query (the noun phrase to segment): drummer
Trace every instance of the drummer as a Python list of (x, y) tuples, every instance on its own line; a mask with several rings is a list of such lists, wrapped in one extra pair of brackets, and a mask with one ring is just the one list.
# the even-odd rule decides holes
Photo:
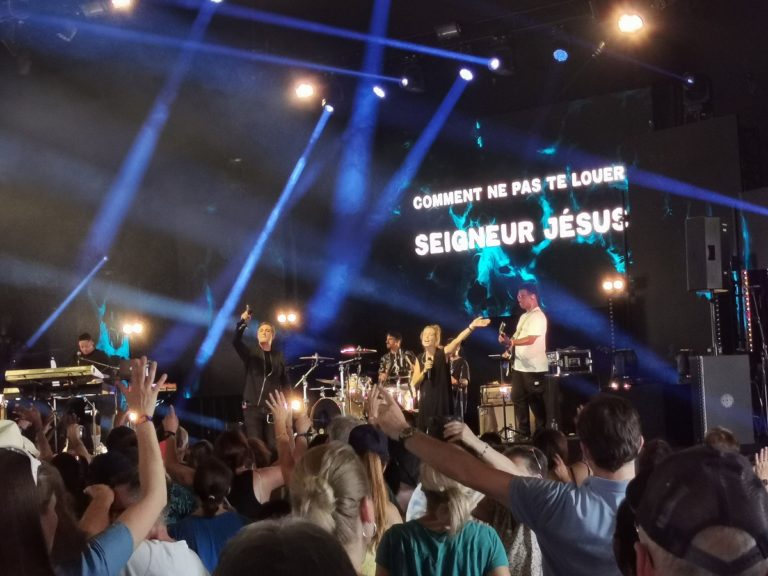
[(416, 361), (416, 357), (414, 353), (402, 350), (401, 346), (402, 342), (402, 336), (398, 331), (390, 330), (386, 336), (386, 345), (388, 352), (382, 356), (379, 365), (379, 375), (378, 379), (380, 384), (385, 385), (397, 386), (401, 383), (407, 385), (410, 381), (411, 374)]

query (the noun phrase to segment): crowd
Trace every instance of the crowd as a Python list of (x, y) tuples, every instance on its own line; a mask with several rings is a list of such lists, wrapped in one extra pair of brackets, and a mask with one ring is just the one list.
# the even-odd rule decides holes
[(129, 409), (138, 416), (131, 427), (115, 427), (105, 440), (106, 450), (94, 456), (81, 442), (75, 422), (69, 424), (66, 442), (58, 453), (51, 449), (45, 419), (33, 407), (20, 414), (24, 430), (13, 420), (0, 421), (0, 573), (16, 576), (67, 575), (286, 575), (547, 575), (768, 576), (768, 449), (762, 449), (751, 464), (727, 430), (713, 429), (703, 445), (676, 451), (662, 441), (644, 443), (638, 414), (628, 401), (618, 396), (596, 396), (581, 410), (576, 423), (581, 455), (570, 455), (565, 437), (553, 430), (539, 431), (530, 445), (516, 445), (504, 451), (502, 444), (476, 437), (464, 423), (450, 420), (439, 433), (416, 430), (386, 391), (375, 387), (369, 398), (367, 422), (346, 416), (336, 417), (324, 435), (313, 435), (308, 416), (290, 412), (279, 390), (269, 394), (276, 450), (237, 431), (222, 432), (214, 441), (190, 442), (172, 407), (161, 419), (155, 416), (158, 390), (166, 377), (156, 378), (156, 365), (143, 358), (131, 360), (131, 381), (121, 387)]

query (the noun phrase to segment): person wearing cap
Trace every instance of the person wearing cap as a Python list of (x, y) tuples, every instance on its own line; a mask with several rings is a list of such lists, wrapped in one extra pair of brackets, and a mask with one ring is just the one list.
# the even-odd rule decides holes
[(374, 521), (377, 527), (368, 549), (360, 573), (364, 576), (373, 576), (376, 570), (375, 553), (383, 535), (391, 526), (402, 523), (402, 517), (399, 511), (391, 499), (384, 477), (384, 470), (389, 459), (388, 439), (381, 431), (368, 424), (361, 424), (350, 431), (348, 442), (361, 460), (370, 485), (374, 511)]
[(627, 485), (634, 475), (634, 461), (643, 443), (638, 413), (626, 399), (612, 396), (596, 396), (580, 412), (577, 427), (584, 457), (595, 473), (581, 485), (525, 477), (525, 472), (484, 443), (470, 447), (480, 454), (477, 458), (458, 447), (432, 438), (410, 427), (399, 408), (386, 392), (377, 386), (372, 393), (368, 409), (370, 422), (379, 427), (391, 438), (401, 440), (408, 450), (443, 474), (506, 505), (517, 520), (529, 526), (536, 534), (542, 552), (544, 576), (616, 576), (620, 574), (612, 552), (612, 542), (617, 510), (625, 495)]
[(764, 576), (768, 573), (768, 495), (761, 481), (754, 473), (748, 460), (737, 453), (704, 446), (699, 446), (673, 454), (662, 461), (649, 476), (636, 510), (636, 523), (639, 541), (636, 545), (636, 575), (641, 576)]

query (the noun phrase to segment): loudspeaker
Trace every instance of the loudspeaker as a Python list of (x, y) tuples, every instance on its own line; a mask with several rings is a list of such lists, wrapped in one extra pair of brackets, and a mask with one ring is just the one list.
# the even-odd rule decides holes
[[(492, 432), (500, 434), (505, 424), (504, 413), (506, 410), (506, 426), (512, 430), (516, 429), (516, 420), (513, 405), (507, 404), (506, 406), (500, 405), (484, 405), (478, 406), (479, 428), (480, 435), (488, 432)], [(511, 439), (511, 435), (507, 439)]]
[(694, 440), (697, 444), (703, 441), (706, 431), (717, 426), (721, 426), (731, 430), (741, 444), (754, 444), (753, 411), (750, 384), (750, 368), (748, 355), (722, 355), (720, 356), (695, 356), (692, 368), (692, 391)]
[(596, 375), (592, 374), (583, 374), (559, 375), (547, 374), (545, 378), (545, 401), (546, 425), (550, 428), (555, 426), (567, 435), (575, 433), (575, 419), (578, 407), (587, 402), (594, 396), (599, 393), (599, 387)]
[(696, 217), (686, 219), (685, 227), (686, 237), (686, 257), (687, 287), (688, 291), (711, 290), (723, 290), (723, 276), (729, 265), (730, 243), (728, 239), (727, 225), (716, 217)]

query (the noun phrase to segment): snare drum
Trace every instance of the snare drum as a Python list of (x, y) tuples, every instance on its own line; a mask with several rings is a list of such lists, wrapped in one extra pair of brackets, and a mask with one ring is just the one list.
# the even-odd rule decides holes
[(319, 432), (326, 432), (329, 424), (334, 417), (342, 414), (340, 404), (335, 399), (329, 398), (320, 398), (312, 407), (310, 413), (310, 417), (314, 429)]

